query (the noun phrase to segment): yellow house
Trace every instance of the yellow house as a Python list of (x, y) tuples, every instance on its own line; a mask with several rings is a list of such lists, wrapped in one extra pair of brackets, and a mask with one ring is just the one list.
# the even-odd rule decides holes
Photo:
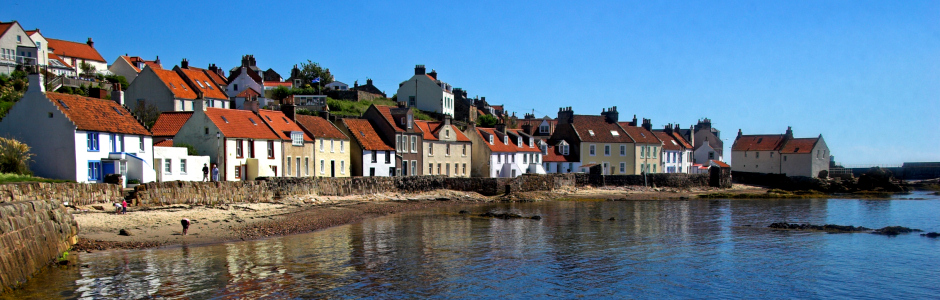
[(349, 138), (338, 129), (335, 125), (323, 118), (314, 116), (302, 115), (296, 115), (295, 120), (301, 127), (306, 132), (314, 139), (313, 156), (314, 157), (313, 176), (318, 177), (350, 177), (352, 173), (351, 170), (351, 147)]
[(620, 125), (635, 142), (634, 157), (634, 165), (633, 174), (652, 173), (663, 173), (660, 154), (663, 142), (651, 131), (651, 119), (643, 119), (643, 126), (636, 126), (636, 119), (634, 118), (633, 122), (620, 122)]
[(602, 165), (604, 175), (626, 175), (637, 174), (635, 154), (637, 150), (635, 142), (618, 123), (618, 113), (615, 106), (602, 111), (601, 115), (574, 115), (571, 107), (561, 108), (558, 113), (557, 124), (554, 132), (548, 143), (554, 145), (563, 140), (570, 146), (570, 150), (575, 156), (580, 158), (580, 166), (598, 164)]

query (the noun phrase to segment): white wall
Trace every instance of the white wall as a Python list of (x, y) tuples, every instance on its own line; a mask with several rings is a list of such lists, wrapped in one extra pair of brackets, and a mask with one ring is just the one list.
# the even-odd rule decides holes
[[(235, 79), (230, 82), (226, 88), (226, 93), (230, 98), (234, 97), (246, 89), (252, 87), (258, 92), (263, 95), (259, 96), (259, 98), (262, 98), (264, 93), (264, 87), (260, 84), (256, 82), (250, 77), (246, 74), (250, 70), (243, 69), (241, 73)], [(235, 89), (237, 84), (237, 90)]]
[(782, 174), (781, 163), (781, 159), (779, 151), (732, 151), (732, 160), (734, 163), (732, 167), (733, 171), (760, 173), (777, 174)]
[[(205, 164), (211, 168), (210, 160), (210, 156), (188, 156), (186, 147), (154, 147), (154, 167), (158, 181), (164, 182), (167, 181), (203, 181), (203, 176), (202, 169)], [(166, 172), (165, 167), (168, 159), (171, 166), (170, 172)], [(186, 168), (184, 173), (182, 168), (181, 161), (186, 159)]]
[(453, 116), (454, 110), (452, 103), (454, 97), (452, 93), (445, 90), (439, 86), (426, 75), (414, 75), (413, 77), (400, 86), (397, 92), (398, 101), (404, 101), (407, 105), (411, 106), (409, 99), (410, 96), (416, 96), (416, 107), (420, 110), (443, 113)]
[[(720, 156), (718, 152), (714, 149), (707, 143), (703, 143), (702, 146), (697, 149), (693, 152), (693, 158), (694, 163), (696, 163), (704, 165), (708, 165), (709, 160), (709, 153), (713, 153), (714, 158), (710, 158), (715, 160), (724, 161), (722, 156)], [(732, 163), (736, 163), (732, 158)]]
[[(375, 176), (394, 176), (394, 174), (389, 173), (390, 168), (395, 168), (396, 163), (395, 152), (396, 151), (382, 151), (364, 150), (362, 157), (362, 176), (368, 177), (370, 174), (370, 169), (375, 167)], [(371, 162), (373, 152), (377, 152), (377, 159), (375, 164)], [(385, 154), (391, 152), (391, 156), (389, 163), (385, 163)]]
[[(77, 172), (76, 155), (70, 154), (75, 152), (76, 128), (68, 119), (40, 90), (40, 84), (32, 85), (42, 81), (39, 76), (30, 75), (30, 87), (21, 100), (14, 104), (7, 114), (0, 122), (0, 136), (7, 138), (13, 138), (30, 146), (30, 151), (35, 154), (30, 165), (30, 169), (36, 176), (57, 179), (73, 180), (77, 181)], [(77, 145), (85, 148), (85, 141)], [(83, 171), (88, 166), (82, 166)]]
[(119, 56), (112, 64), (109, 68), (109, 70), (112, 74), (124, 76), (130, 85), (132, 84), (138, 75), (137, 71), (129, 62)]

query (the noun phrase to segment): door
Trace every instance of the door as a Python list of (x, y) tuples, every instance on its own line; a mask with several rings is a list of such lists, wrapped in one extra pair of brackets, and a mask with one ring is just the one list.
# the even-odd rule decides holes
[(115, 164), (119, 162), (115, 161), (113, 162), (107, 162), (102, 164), (103, 171), (103, 175), (115, 174)]
[(335, 177), (335, 161), (332, 161), (331, 159), (330, 172), (330, 177)]

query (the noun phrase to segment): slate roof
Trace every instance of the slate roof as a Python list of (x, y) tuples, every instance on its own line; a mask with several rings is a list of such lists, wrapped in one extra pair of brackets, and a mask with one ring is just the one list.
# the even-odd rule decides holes
[(655, 144), (660, 144), (663, 142), (657, 138), (655, 134), (643, 127), (635, 126), (630, 126), (628, 122), (620, 122), (620, 124), (623, 128), (630, 136), (636, 143)]
[(331, 123), (325, 119), (317, 116), (301, 115), (295, 115), (296, 122), (314, 138), (324, 138), (348, 140), (348, 137)]
[(206, 73), (198, 70), (177, 68), (182, 72), (182, 75), (197, 85), (192, 88), (198, 88), (203, 94), (205, 98), (219, 99), (228, 100), (228, 96), (217, 86), (213, 83)]
[(196, 99), (197, 95), (179, 75), (177, 72), (169, 70), (152, 68), (151, 69), (174, 95), (174, 97), (182, 99)]
[(276, 134), (256, 115), (252, 111), (244, 110), (213, 108), (206, 108), (205, 114), (220, 130), (223, 135), (227, 138), (240, 138), (263, 139), (276, 140), (281, 138)]
[(85, 43), (81, 43), (49, 38), (46, 38), (47, 42), (49, 48), (53, 48), (53, 52), (60, 56), (74, 57), (89, 60), (106, 63), (106, 60), (92, 47)]
[(732, 147), (732, 151), (771, 151), (780, 149), (785, 139), (786, 135), (743, 135), (736, 139)]
[(131, 113), (114, 101), (52, 92), (47, 92), (46, 97), (62, 111), (77, 128), (77, 130), (140, 135), (152, 136), (151, 132), (138, 122)]
[(779, 151), (782, 153), (803, 154), (807, 153), (811, 153), (817, 142), (818, 142), (819, 138), (794, 138), (788, 140)]
[(160, 137), (175, 136), (178, 132), (194, 113), (190, 111), (188, 112), (162, 112), (152, 127), (153, 135), (156, 137)]
[[(572, 125), (580, 137), (581, 142), (604, 143), (632, 143), (635, 141), (616, 123), (607, 122), (605, 116), (583, 115), (574, 115)], [(618, 132), (617, 136), (613, 136), (612, 132)], [(594, 132), (593, 136), (590, 131)]]
[(342, 119), (342, 121), (349, 130), (354, 139), (361, 145), (364, 150), (377, 151), (394, 151), (394, 148), (384, 142), (370, 122), (364, 119)]
[(313, 142), (313, 139), (295, 122), (287, 118), (283, 112), (270, 110), (259, 110), (258, 113), (263, 122), (273, 129), (276, 134), (283, 140), (291, 140), (290, 135), (292, 131), (297, 131), (302, 132), (304, 141), (309, 142)]

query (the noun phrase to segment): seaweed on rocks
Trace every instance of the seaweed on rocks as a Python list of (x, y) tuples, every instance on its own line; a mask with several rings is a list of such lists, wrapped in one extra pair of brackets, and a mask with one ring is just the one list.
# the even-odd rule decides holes
[(922, 236), (930, 238), (936, 238), (940, 237), (940, 233), (936, 232), (927, 232), (929, 233), (921, 234), (921, 236)]
[(915, 229), (899, 226), (889, 226), (880, 229), (876, 229), (876, 230), (872, 232), (873, 234), (886, 235), (892, 235), (890, 236), (898, 235), (902, 233), (921, 232), (923, 231), (919, 229)]
[(850, 226), (830, 224), (821, 225), (803, 224), (781, 222), (779, 223), (772, 223), (768, 228), (794, 230), (805, 230), (824, 231), (832, 233), (840, 233), (861, 232), (872, 231), (868, 228), (859, 226)]
[(531, 217), (525, 217), (521, 215), (513, 213), (501, 213), (487, 212), (479, 215), (481, 217), (493, 218), (504, 219), (526, 219), (541, 220), (541, 216), (536, 215)]

